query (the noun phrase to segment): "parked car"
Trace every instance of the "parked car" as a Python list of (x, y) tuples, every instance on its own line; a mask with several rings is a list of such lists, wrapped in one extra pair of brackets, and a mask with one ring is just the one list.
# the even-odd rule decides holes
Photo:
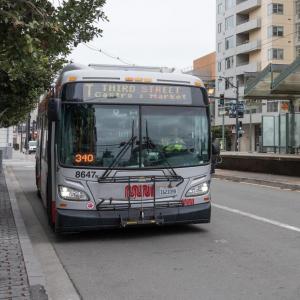
[(32, 140), (34, 141), (29, 141), (28, 144), (28, 152), (29, 154), (37, 152), (36, 151), (37, 145), (37, 141), (36, 141)]

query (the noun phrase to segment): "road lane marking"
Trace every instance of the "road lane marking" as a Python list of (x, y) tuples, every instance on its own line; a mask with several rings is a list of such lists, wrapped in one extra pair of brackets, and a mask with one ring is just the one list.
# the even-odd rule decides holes
[(278, 221), (262, 217), (259, 216), (251, 213), (249, 213), (236, 209), (221, 205), (214, 203), (211, 205), (217, 208), (222, 209), (226, 211), (238, 214), (244, 216), (263, 222), (274, 225), (275, 226), (293, 231), (300, 232), (300, 228), (287, 224), (279, 222)]

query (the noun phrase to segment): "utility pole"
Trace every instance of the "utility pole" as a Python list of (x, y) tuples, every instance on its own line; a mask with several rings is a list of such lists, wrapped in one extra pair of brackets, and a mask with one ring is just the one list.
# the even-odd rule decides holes
[(238, 115), (238, 111), (237, 111), (239, 104), (239, 82), (237, 79), (236, 86), (236, 107), (235, 111), (236, 117), (236, 127), (235, 144), (235, 151), (239, 151), (240, 146), (239, 143), (239, 139), (238, 124), (238, 120), (239, 122), (238, 118), (239, 117)]
[(235, 136), (235, 143), (234, 147), (235, 151), (239, 151), (239, 136), (238, 127), (239, 117), (237, 109), (239, 105), (239, 82), (237, 79), (236, 86), (231, 83), (228, 78), (224, 77), (219, 77), (219, 81), (220, 80), (224, 79), (228, 85), (229, 84), (232, 87), (236, 89), (236, 97), (232, 99), (235, 100), (235, 106), (236, 104), (235, 111), (235, 117), (236, 121), (235, 130), (236, 131)]
[[(226, 150), (224, 146), (225, 146), (225, 141), (224, 143), (225, 139), (225, 99), (224, 94), (220, 94), (220, 100), (219, 98), (220, 106), (222, 109), (222, 148), (220, 149), (225, 150)], [(219, 112), (221, 112), (220, 109)]]
[(223, 149), (221, 150), (226, 150), (225, 141), (225, 112), (223, 112), (222, 117), (222, 141)]
[(27, 153), (29, 146), (28, 148), (29, 143), (30, 129), (30, 113), (28, 116), (26, 128), (26, 136), (25, 145), (26, 153)]

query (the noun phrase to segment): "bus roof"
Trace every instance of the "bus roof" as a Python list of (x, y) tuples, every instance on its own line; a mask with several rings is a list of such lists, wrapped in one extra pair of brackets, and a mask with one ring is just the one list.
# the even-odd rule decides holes
[(170, 68), (135, 66), (111, 65), (103, 65), (91, 64), (87, 66), (72, 63), (64, 68), (61, 73), (58, 80), (58, 84), (62, 85), (68, 82), (86, 81), (119, 82), (139, 82), (169, 84), (190, 85), (195, 86), (204, 87), (203, 81), (194, 76), (182, 73)]

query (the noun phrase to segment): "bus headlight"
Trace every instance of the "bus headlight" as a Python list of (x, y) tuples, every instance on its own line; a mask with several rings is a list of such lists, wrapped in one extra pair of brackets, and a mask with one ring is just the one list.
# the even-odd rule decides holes
[(194, 196), (198, 196), (202, 195), (207, 194), (209, 190), (209, 186), (208, 182), (204, 182), (202, 183), (201, 183), (192, 187), (187, 191), (186, 196), (189, 197)]
[(84, 192), (76, 189), (64, 186), (58, 186), (58, 189), (60, 197), (66, 200), (81, 201), (88, 201), (89, 199), (88, 195)]

